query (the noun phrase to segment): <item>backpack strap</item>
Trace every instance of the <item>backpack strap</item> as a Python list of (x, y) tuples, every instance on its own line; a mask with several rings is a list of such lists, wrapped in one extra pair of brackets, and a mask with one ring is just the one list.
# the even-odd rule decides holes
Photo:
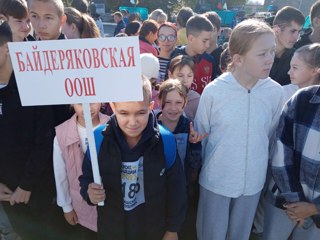
[(169, 130), (164, 126), (160, 124), (158, 124), (161, 137), (162, 137), (164, 147), (164, 151), (166, 162), (166, 168), (168, 169), (174, 164), (176, 157), (176, 140), (174, 136), (170, 130)]
[[(99, 127), (94, 130), (94, 140), (95, 140), (97, 156), (98, 156), (100, 149), (103, 139), (102, 131), (105, 129), (106, 125), (107, 124), (101, 124)], [(89, 148), (88, 147), (87, 153), (87, 157), (91, 160)]]
[[(164, 148), (164, 152), (166, 163), (166, 168), (168, 169), (174, 164), (176, 157), (176, 141), (174, 135), (167, 128), (160, 124), (158, 124), (159, 128), (159, 131), (163, 141)], [(94, 130), (94, 137), (96, 146), (97, 156), (99, 153), (100, 149), (103, 139), (102, 131), (105, 129), (106, 125), (107, 124), (103, 124)], [(90, 159), (90, 154), (88, 149), (87, 154), (88, 152), (88, 156)]]

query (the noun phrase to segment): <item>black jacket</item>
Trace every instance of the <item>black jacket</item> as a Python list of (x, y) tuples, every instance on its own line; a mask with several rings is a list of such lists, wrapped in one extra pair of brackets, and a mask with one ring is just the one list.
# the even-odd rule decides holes
[(42, 199), (41, 195), (49, 198), (54, 196), (54, 187), (52, 165), (53, 123), (52, 111), (50, 107), (42, 106), (33, 106), (23, 107), (21, 104), (14, 74), (12, 73), (10, 80), (7, 86), (0, 90), (0, 182), (6, 184), (13, 192), (18, 186), (25, 190), (32, 191), (30, 202), (37, 196), (37, 191)]
[(271, 69), (270, 73), (270, 77), (281, 85), (283, 86), (291, 83), (290, 77), (288, 73), (288, 72), (290, 68), (290, 62), (295, 51), (295, 49), (293, 48), (291, 49), (286, 49), (285, 51), (280, 58), (276, 57), (275, 56), (274, 62)]
[[(103, 133), (104, 137), (98, 156), (99, 167), (103, 185), (106, 192), (106, 199), (103, 207), (98, 207), (98, 233), (99, 239), (110, 240), (161, 240), (165, 231), (178, 232), (184, 220), (186, 208), (186, 187), (184, 174), (182, 168), (181, 163), (178, 157), (172, 167), (167, 170), (165, 160), (162, 140), (157, 127), (157, 123), (153, 114), (150, 114), (148, 125), (143, 132), (143, 135), (137, 146), (132, 149), (132, 155), (136, 155), (140, 150), (143, 157), (143, 170), (145, 202), (134, 209), (130, 211), (124, 211), (121, 175), (122, 162), (130, 160), (124, 141), (124, 138), (113, 116)], [(79, 177), (81, 188), (81, 194), (90, 203), (87, 193), (87, 188), (89, 183), (93, 182), (91, 164), (87, 157), (85, 158), (83, 166), (83, 175)], [(118, 138), (122, 135), (122, 139)]]

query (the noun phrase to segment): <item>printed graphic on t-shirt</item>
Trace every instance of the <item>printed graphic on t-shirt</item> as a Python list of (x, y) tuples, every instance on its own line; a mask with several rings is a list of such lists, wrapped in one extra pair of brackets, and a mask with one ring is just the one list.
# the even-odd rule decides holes
[(178, 153), (182, 163), (183, 168), (184, 168), (184, 164), (186, 155), (187, 144), (188, 138), (188, 134), (184, 133), (178, 133), (180, 134), (175, 134), (176, 141), (177, 145)]
[(125, 211), (129, 211), (135, 208), (141, 204), (145, 202), (144, 188), (143, 173), (143, 157), (141, 156), (137, 161), (133, 162), (123, 162), (122, 165), (122, 174), (121, 172), (122, 187), (124, 203), (124, 209)]

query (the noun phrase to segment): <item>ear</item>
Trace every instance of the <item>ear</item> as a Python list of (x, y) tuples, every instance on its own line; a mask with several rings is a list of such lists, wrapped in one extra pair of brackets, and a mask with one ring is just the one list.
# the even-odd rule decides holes
[(281, 28), (277, 25), (275, 25), (272, 27), (276, 35), (280, 33), (281, 32)]
[(114, 114), (115, 112), (115, 103), (113, 102), (111, 102), (109, 103), (111, 108)]
[(221, 27), (217, 32), (217, 36), (220, 36), (222, 31)]
[(234, 54), (233, 59), (232, 57), (232, 62), (233, 62), (235, 66), (241, 66), (243, 62), (243, 57), (242, 56), (238, 54)]
[(188, 43), (191, 42), (189, 43), (193, 42), (194, 38), (195, 37), (191, 34), (190, 33), (187, 37), (187, 41)]
[(168, 69), (168, 77), (171, 78), (173, 77), (173, 75)]
[(154, 101), (151, 101), (149, 105), (149, 109), (150, 111), (154, 109)]
[(312, 25), (314, 28), (318, 28), (320, 25), (320, 18), (317, 17), (314, 17), (313, 21), (312, 19)]
[(4, 14), (0, 14), (0, 20), (8, 21), (8, 19)]
[(5, 54), (8, 56), (10, 56), (8, 45), (8, 43), (4, 43), (3, 45)]
[(61, 18), (61, 26), (66, 22), (67, 18), (65, 14), (63, 14)]
[(73, 24), (72, 22), (71, 27), (72, 32), (74, 32), (78, 31), (77, 27), (76, 26), (74, 22)]

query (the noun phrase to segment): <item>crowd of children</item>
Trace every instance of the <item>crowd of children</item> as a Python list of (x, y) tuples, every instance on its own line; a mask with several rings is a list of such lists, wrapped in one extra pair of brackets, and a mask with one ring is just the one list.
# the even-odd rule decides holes
[[(112, 14), (117, 25), (114, 32), (115, 37), (138, 36), (141, 60), (143, 100), (134, 102), (90, 103), (91, 119), (95, 133), (102, 138), (97, 147), (101, 184), (94, 183), (82, 104), (22, 107), (7, 43), (13, 42), (103, 37), (100, 20), (94, 8), (85, 0), (73, 0), (69, 7), (59, 0), (0, 0), (0, 240), (88, 239), (125, 240), (246, 240), (250, 239), (281, 240), (320, 240), (320, 89), (320, 0), (314, 2), (310, 12), (312, 28), (299, 38), (305, 17), (295, 7), (284, 7), (278, 11), (271, 26), (262, 20), (248, 19), (238, 23), (231, 32), (228, 43), (220, 44), (221, 20), (216, 12), (198, 14), (188, 7), (180, 8), (175, 23), (169, 22), (168, 16), (161, 8), (151, 12), (148, 19), (142, 22), (138, 14), (130, 14), (124, 10)], [(108, 112), (102, 106), (109, 106)]]

